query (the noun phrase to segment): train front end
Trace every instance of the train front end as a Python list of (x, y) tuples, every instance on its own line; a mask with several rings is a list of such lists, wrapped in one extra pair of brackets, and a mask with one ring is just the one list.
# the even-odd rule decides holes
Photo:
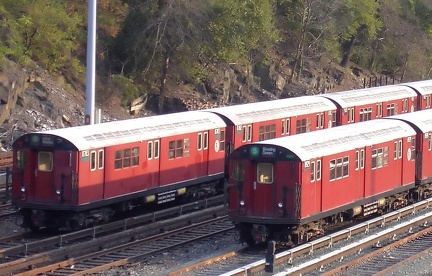
[(278, 240), (283, 240), (287, 243), (291, 243), (293, 238), (291, 230), (298, 226), (300, 221), (300, 208), (299, 204), (300, 190), (298, 177), (301, 170), (298, 159), (295, 155), (284, 148), (269, 144), (257, 144), (243, 146), (234, 151), (229, 158), (228, 181), (228, 203), (230, 219), (234, 222), (239, 232), (241, 241), (252, 245), (273, 239)]
[(13, 159), (12, 204), (20, 209), (23, 215), (23, 227), (29, 228), (33, 230), (37, 230), (41, 227), (51, 227), (56, 228), (62, 224), (62, 217), (77, 206), (77, 158), (78, 152), (75, 146), (68, 141), (62, 138), (51, 134), (43, 133), (32, 133), (23, 135), (13, 143)]

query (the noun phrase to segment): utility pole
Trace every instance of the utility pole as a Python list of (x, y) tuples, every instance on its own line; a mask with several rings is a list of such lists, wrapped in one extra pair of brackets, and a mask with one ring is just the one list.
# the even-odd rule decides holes
[(88, 27), (87, 42), (87, 46), (86, 87), (86, 98), (85, 121), (85, 125), (90, 125), (95, 123), (95, 82), (96, 42), (96, 13), (97, 5), (96, 0), (88, 0)]

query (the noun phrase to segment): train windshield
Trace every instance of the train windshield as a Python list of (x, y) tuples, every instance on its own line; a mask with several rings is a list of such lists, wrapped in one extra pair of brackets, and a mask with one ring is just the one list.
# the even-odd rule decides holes
[(272, 184), (273, 182), (273, 164), (269, 163), (258, 163), (257, 166), (257, 181), (258, 183), (267, 184)]

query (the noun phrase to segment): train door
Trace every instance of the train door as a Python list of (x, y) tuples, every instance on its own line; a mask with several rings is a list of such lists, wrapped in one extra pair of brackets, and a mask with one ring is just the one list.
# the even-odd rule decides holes
[(196, 158), (195, 163), (198, 167), (197, 170), (198, 176), (208, 175), (208, 164), (209, 152), (208, 154), (209, 146), (209, 135), (208, 131), (204, 131), (206, 132), (198, 133), (197, 149), (197, 153), (198, 153)]
[(29, 180), (32, 185), (30, 193), (34, 197), (31, 201), (40, 202), (53, 202), (56, 198), (56, 188), (54, 182), (54, 173), (53, 169), (54, 159), (54, 151), (32, 150), (31, 154), (30, 169), (30, 174), (33, 179)]
[[(75, 152), (66, 150), (62, 151), (59, 150), (54, 152), (53, 161), (55, 165), (55, 168), (53, 172), (54, 186), (55, 192), (57, 199), (62, 204), (68, 205), (77, 203), (77, 183), (76, 156)], [(100, 163), (98, 167), (100, 168)]]
[(253, 165), (253, 175), (255, 178), (252, 182), (251, 198), (252, 210), (253, 216), (273, 216), (275, 209), (275, 195), (274, 170), (274, 163), (254, 162)]
[(152, 140), (147, 142), (146, 162), (145, 173), (143, 174), (145, 178), (143, 182), (144, 186), (143, 188), (150, 188), (156, 186), (159, 182), (160, 176), (159, 178), (160, 164), (159, 158), (160, 156), (160, 139), (155, 139), (157, 140)]

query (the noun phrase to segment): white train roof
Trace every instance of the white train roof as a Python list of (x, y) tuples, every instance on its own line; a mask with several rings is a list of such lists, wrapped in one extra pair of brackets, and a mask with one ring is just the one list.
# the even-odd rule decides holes
[(275, 119), (288, 118), (307, 114), (311, 114), (333, 110), (337, 110), (335, 104), (326, 98), (313, 96), (305, 96), (303, 97), (296, 97), (271, 101), (253, 103), (224, 107), (215, 108), (204, 111), (207, 112), (211, 112), (225, 116), (227, 118), (236, 125), (248, 124), (256, 122)]
[(325, 97), (334, 101), (338, 104), (343, 108), (354, 106), (358, 106), (362, 105), (371, 104), (378, 102), (384, 102), (399, 99), (415, 97), (418, 95), (411, 87), (400, 85), (390, 85), (386, 86), (370, 88), (348, 91), (336, 92), (320, 95), (319, 96)]
[(197, 111), (187, 111), (178, 113), (125, 120), (104, 123), (52, 130), (37, 133), (50, 134), (63, 138), (74, 144), (80, 150), (85, 150), (95, 148), (99, 148), (145, 140), (154, 139), (191, 132), (196, 132), (225, 127), (226, 125), (220, 117), (212, 113), (205, 113)]
[(422, 95), (427, 95), (432, 94), (432, 80), (425, 80), (421, 81), (413, 82), (401, 84), (412, 88)]
[(405, 121), (410, 123), (416, 126), (424, 133), (432, 131), (432, 110), (428, 108), (428, 110), (419, 111), (415, 112), (402, 114), (384, 118), (385, 119), (397, 119)]
[(291, 151), (299, 157), (303, 161), (330, 155), (340, 152), (345, 152), (359, 148), (374, 145), (395, 139), (415, 135), (414, 129), (404, 122), (399, 120), (390, 120), (379, 119), (370, 121), (328, 129), (281, 138), (279, 138), (258, 142), (258, 144), (263, 144), (271, 146), (279, 146), (287, 149)]

